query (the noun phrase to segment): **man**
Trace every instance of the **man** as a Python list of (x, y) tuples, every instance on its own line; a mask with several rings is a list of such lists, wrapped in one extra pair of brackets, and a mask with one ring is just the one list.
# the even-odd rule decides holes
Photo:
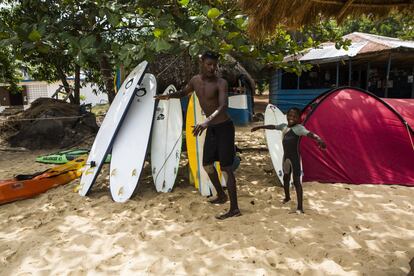
[(227, 174), (227, 187), (230, 200), (230, 210), (226, 213), (216, 216), (217, 219), (224, 219), (235, 216), (240, 216), (241, 213), (238, 207), (237, 198), (236, 183), (232, 167), (235, 156), (235, 129), (232, 121), (226, 112), (228, 101), (228, 84), (225, 80), (216, 76), (217, 65), (219, 57), (217, 53), (207, 51), (201, 57), (201, 62), (200, 73), (192, 78), (186, 86), (180, 91), (171, 94), (156, 96), (155, 98), (161, 100), (167, 100), (171, 98), (181, 98), (195, 92), (199, 100), (201, 107), (208, 118), (202, 123), (194, 126), (193, 133), (194, 136), (201, 135), (205, 129), (207, 129), (203, 153), (203, 166), (214, 186), (217, 192), (217, 198), (209, 202), (216, 204), (223, 204), (227, 201), (227, 197), (220, 183), (217, 171), (214, 166), (214, 161), (219, 161), (222, 172)]

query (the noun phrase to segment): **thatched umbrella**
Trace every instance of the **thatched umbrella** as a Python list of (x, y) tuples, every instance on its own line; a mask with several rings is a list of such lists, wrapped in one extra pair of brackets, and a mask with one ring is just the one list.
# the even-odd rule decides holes
[(401, 10), (414, 12), (414, 0), (239, 0), (241, 7), (249, 17), (249, 31), (252, 36), (258, 38), (271, 32), (277, 24), (284, 24), (289, 27), (294, 28), (311, 23), (321, 15), (325, 17), (335, 17), (339, 22), (348, 15), (369, 14), (373, 14), (383, 16), (387, 14), (392, 10)]

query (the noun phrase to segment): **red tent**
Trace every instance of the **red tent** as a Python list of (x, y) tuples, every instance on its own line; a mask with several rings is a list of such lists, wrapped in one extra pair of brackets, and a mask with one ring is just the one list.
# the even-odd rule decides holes
[(303, 181), (336, 182), (356, 184), (397, 184), (409, 186), (414, 186), (414, 99), (382, 99), (368, 92), (355, 88), (338, 88), (321, 95), (304, 108), (302, 116), (304, 126), (324, 139), (327, 145), (327, 151), (321, 151), (313, 140), (305, 138), (300, 141), (300, 148), (302, 156), (304, 174)]

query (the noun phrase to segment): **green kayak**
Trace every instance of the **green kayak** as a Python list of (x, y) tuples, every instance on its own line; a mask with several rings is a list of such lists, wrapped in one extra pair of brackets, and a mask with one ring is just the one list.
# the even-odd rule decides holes
[[(89, 150), (85, 149), (76, 149), (72, 150), (68, 150), (55, 153), (47, 155), (39, 156), (36, 158), (36, 162), (51, 164), (64, 164), (77, 158), (85, 154), (89, 154)], [(111, 155), (109, 153), (104, 163), (109, 163), (111, 159)]]

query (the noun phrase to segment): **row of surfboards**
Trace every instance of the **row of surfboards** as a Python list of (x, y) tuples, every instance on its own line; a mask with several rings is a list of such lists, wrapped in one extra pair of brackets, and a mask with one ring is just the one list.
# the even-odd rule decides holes
[[(41, 158), (42, 161), (66, 163), (41, 173), (26, 176), (22, 179), (16, 178), (0, 181), (0, 204), (31, 197), (40, 193), (44, 192), (53, 187), (67, 183), (79, 177), (81, 169), (83, 171), (78, 193), (84, 197), (93, 185), (104, 163), (110, 162), (110, 188), (113, 199), (119, 202), (124, 202), (130, 198), (137, 186), (146, 155), (148, 145), (151, 138), (151, 161), (152, 173), (157, 192), (170, 192), (174, 185), (178, 170), (181, 152), (182, 140), (182, 127), (183, 121), (180, 102), (177, 98), (166, 101), (160, 101), (155, 110), (156, 78), (151, 74), (144, 74), (148, 63), (144, 61), (136, 67), (126, 79), (108, 111), (90, 151), (80, 150), (72, 154), (85, 154), (72, 161), (57, 160), (55, 155), (49, 158)], [(192, 126), (204, 121), (205, 117), (195, 94), (190, 97), (186, 118), (186, 140), (190, 171), (190, 180), (203, 196), (215, 195), (214, 188), (207, 174), (202, 167), (203, 149), (205, 134), (196, 137), (192, 136)], [(283, 154), (282, 135), (279, 131), (265, 131), (269, 150), (276, 173), (282, 183), (282, 160)], [(286, 116), (276, 107), (270, 104), (266, 107), (265, 118), (265, 124), (275, 124), (286, 123)], [(220, 166), (215, 164), (221, 178), (221, 183), (224, 187), (227, 181), (220, 171)], [(165, 90), (163, 94), (176, 92), (172, 85)], [(112, 149), (112, 159), (107, 157)], [(87, 161), (86, 156), (89, 151), (89, 156)]]
[[(155, 76), (146, 72), (148, 63), (144, 60), (128, 75), (109, 108), (95, 139), (91, 149), (82, 174), (78, 191), (81, 196), (86, 196), (98, 177), (107, 155), (112, 154), (109, 173), (110, 190), (113, 200), (117, 202), (125, 202), (132, 196), (138, 184), (147, 153), (148, 144), (151, 143), (151, 168), (154, 182), (157, 192), (170, 192), (174, 185), (178, 171), (181, 153), (183, 120), (180, 99), (174, 99), (163, 101), (158, 101), (157, 107), (154, 97), (157, 91), (157, 84)], [(190, 178), (203, 197), (215, 194), (214, 188), (202, 166), (202, 154), (205, 134), (196, 137), (192, 136), (192, 127), (205, 119), (196, 96), (192, 95), (188, 104), (186, 123), (186, 140), (190, 170)], [(170, 85), (164, 92), (165, 95), (176, 91), (174, 86)], [(217, 166), (223, 185), (225, 185), (225, 180)]]

